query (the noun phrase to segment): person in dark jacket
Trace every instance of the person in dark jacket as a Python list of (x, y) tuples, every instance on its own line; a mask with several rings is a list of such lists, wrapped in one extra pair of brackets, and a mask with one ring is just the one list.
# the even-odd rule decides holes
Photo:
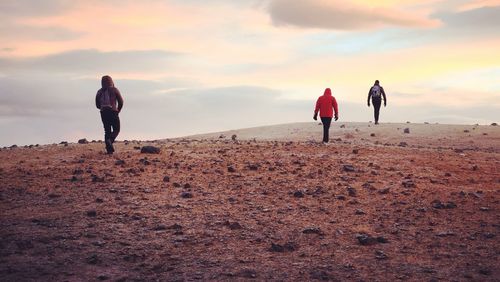
[(386, 95), (384, 89), (380, 86), (379, 81), (380, 80), (376, 80), (374, 85), (370, 88), (368, 95), (368, 107), (370, 107), (370, 99), (371, 97), (374, 109), (374, 114), (375, 124), (378, 124), (380, 110), (382, 98), (383, 98), (384, 104), (384, 108), (386, 105)]
[(102, 88), (97, 91), (95, 100), (96, 106), (100, 111), (105, 133), (104, 137), (107, 153), (111, 155), (114, 151), (113, 144), (120, 131), (120, 123), (119, 114), (123, 106), (123, 99), (118, 89), (114, 85), (112, 78), (106, 74), (101, 80), (101, 84)]
[[(317, 100), (313, 118), (315, 120), (317, 120), (318, 111), (323, 125), (323, 143), (329, 143), (329, 130), (331, 123), (333, 115), (336, 122), (338, 119), (338, 105), (336, 101), (335, 97), (333, 97), (330, 88), (325, 88), (324, 95), (320, 96)], [(335, 112), (335, 115), (332, 113)]]

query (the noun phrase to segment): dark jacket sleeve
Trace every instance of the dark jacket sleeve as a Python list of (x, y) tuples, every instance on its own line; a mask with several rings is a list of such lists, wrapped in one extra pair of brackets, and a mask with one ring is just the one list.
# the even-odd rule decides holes
[(118, 105), (118, 112), (120, 112), (123, 106), (124, 102), (120, 92), (117, 88), (115, 88), (116, 90), (116, 98)]
[(370, 99), (372, 94), (371, 91), (372, 93), (371, 89), (372, 91), (372, 87), (371, 87), (368, 94), (367, 102), (370, 103)]
[(385, 105), (387, 101), (385, 92), (383, 88), (381, 86), (381, 92), (383, 97), (384, 103)]
[(97, 108), (99, 109), (101, 108), (100, 101), (100, 97), (101, 93), (99, 90), (96, 95), (95, 102)]

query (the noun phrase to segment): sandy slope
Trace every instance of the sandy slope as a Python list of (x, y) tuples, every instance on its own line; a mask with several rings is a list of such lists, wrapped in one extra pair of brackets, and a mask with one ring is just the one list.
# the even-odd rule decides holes
[[(500, 148), (500, 127), (488, 125), (453, 125), (431, 124), (391, 123), (383, 123), (376, 125), (370, 123), (348, 122), (333, 122), (330, 131), (330, 139), (340, 139), (357, 144), (398, 144), (405, 141), (409, 146), (444, 147), (465, 147), (469, 148), (494, 149)], [(322, 135), (322, 125), (318, 121), (308, 123), (296, 123), (258, 127), (205, 134), (195, 135), (186, 137), (192, 139), (204, 139), (215, 140), (222, 137), (230, 139), (233, 134), (237, 134), (237, 139), (244, 140), (270, 141), (274, 140), (283, 141), (321, 141)], [(409, 134), (403, 133), (406, 128), (410, 130)]]
[[(500, 171), (500, 129), (492, 126), (459, 126), (406, 124), (371, 126), (367, 124), (345, 123), (346, 129), (333, 128), (334, 144), (325, 147), (309, 140), (319, 140), (321, 126), (309, 123), (239, 130), (236, 141), (231, 141), (232, 132), (219, 133), (180, 139), (151, 142), (119, 142), (114, 156), (103, 155), (103, 144), (95, 143), (0, 149), (0, 281), (170, 281), (199, 280), (222, 281), (232, 280), (285, 281), (326, 280), (337, 281), (497, 281), (500, 276)], [(147, 143), (161, 148), (161, 154), (141, 154), (139, 149)], [(410, 134), (401, 133), (404, 127), (410, 127)]]

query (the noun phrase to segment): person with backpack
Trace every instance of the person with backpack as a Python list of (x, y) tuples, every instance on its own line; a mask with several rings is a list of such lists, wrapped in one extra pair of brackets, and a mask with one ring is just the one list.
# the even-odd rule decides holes
[(113, 144), (120, 131), (120, 123), (119, 114), (123, 106), (123, 99), (118, 89), (114, 85), (112, 78), (110, 76), (106, 75), (101, 78), (101, 88), (97, 92), (95, 100), (96, 106), (100, 111), (101, 119), (103, 123), (105, 133), (104, 138), (107, 154), (113, 154), (114, 150)]
[(384, 108), (386, 105), (386, 95), (384, 89), (380, 86), (379, 81), (380, 80), (376, 80), (374, 85), (370, 88), (368, 95), (368, 107), (370, 107), (370, 99), (371, 97), (374, 109), (374, 114), (375, 124), (378, 124), (380, 110), (382, 98), (383, 96), (384, 104)]
[[(338, 119), (338, 105), (334, 96), (333, 97), (330, 88), (326, 88), (323, 95), (318, 98), (317, 100), (313, 118), (315, 120), (317, 120), (318, 111), (323, 125), (323, 143), (326, 144), (329, 142), (329, 130), (331, 123), (333, 115), (336, 122)], [(332, 113), (335, 112), (335, 115)]]

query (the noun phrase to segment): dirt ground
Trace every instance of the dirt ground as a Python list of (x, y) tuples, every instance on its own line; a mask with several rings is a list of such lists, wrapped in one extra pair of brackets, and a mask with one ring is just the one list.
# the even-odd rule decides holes
[[(146, 142), (130, 141), (117, 143), (114, 156), (105, 155), (103, 143), (46, 145), (23, 148), (5, 148), (0, 150), (0, 281), (113, 281), (258, 280), (300, 281), (311, 280), (354, 281), (500, 281), (500, 204), (500, 128), (488, 126), (455, 129), (464, 138), (456, 138), (449, 134), (430, 134), (428, 139), (414, 128), (410, 134), (404, 134), (399, 124), (398, 134), (390, 138), (366, 126), (359, 132), (333, 132), (333, 142), (327, 146), (318, 144), (307, 137), (253, 141), (252, 136), (231, 138), (233, 131), (207, 139), (195, 138)], [(143, 154), (140, 149), (147, 144), (161, 148), (160, 154)]]

